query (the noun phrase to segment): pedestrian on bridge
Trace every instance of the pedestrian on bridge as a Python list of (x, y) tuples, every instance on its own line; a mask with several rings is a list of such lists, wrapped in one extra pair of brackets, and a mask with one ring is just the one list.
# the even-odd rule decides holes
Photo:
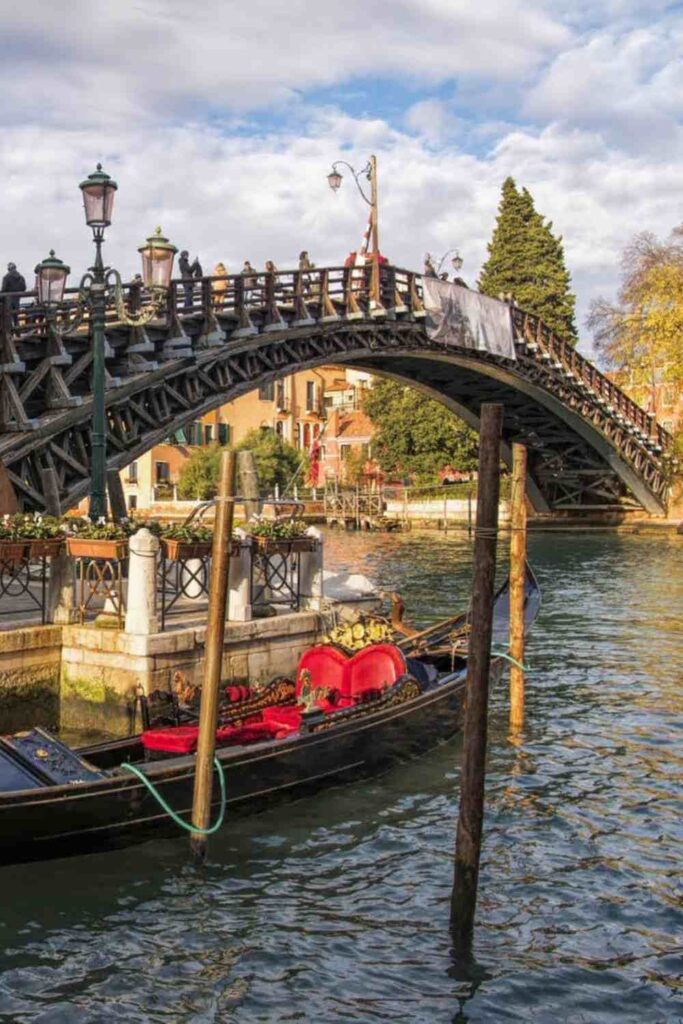
[(218, 262), (214, 268), (212, 286), (212, 294), (214, 309), (220, 309), (223, 307), (228, 286), (228, 271), (223, 262)]
[(203, 274), (201, 266), (197, 257), (190, 265), (188, 250), (184, 250), (180, 253), (179, 264), (180, 275), (183, 282), (184, 298), (184, 311), (191, 311), (193, 304), (194, 285), (193, 280), (201, 278)]
[(10, 301), (10, 306), (13, 316), (15, 321), (20, 302), (19, 295), (27, 290), (25, 279), (21, 273), (17, 270), (15, 263), (9, 262), (6, 273), (3, 278), (0, 291), (4, 292), (14, 293)]
[(244, 278), (244, 294), (246, 302), (250, 302), (253, 291), (257, 288), (257, 279), (256, 272), (249, 260), (245, 260), (243, 267), (242, 274)]

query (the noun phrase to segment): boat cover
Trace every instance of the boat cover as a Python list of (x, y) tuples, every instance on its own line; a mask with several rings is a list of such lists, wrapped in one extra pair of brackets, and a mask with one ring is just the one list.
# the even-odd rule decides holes
[(53, 735), (39, 727), (0, 738), (0, 792), (55, 785), (89, 782), (106, 777), (106, 773), (94, 768)]

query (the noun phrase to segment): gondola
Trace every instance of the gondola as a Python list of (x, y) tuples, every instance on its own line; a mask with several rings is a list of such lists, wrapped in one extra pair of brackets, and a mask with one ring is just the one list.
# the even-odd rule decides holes
[[(236, 707), (221, 724), (216, 755), (222, 766), (227, 790), (226, 829), (236, 816), (256, 812), (276, 803), (314, 793), (329, 786), (381, 773), (396, 763), (416, 757), (455, 734), (461, 726), (467, 659), (467, 613), (402, 639), (396, 644), (374, 645), (375, 658), (355, 656), (351, 676), (358, 683), (356, 696), (324, 708), (314, 699), (321, 690), (311, 689), (302, 708), (293, 692), (287, 695), (282, 679), (255, 699)], [(143, 782), (125, 767), (124, 762), (132, 763), (179, 816), (189, 821), (194, 778), (194, 753), (183, 751), (178, 736), (187, 741), (193, 726), (182, 725), (148, 729), (139, 735), (73, 750), (40, 728), (0, 739), (0, 864), (46, 859), (122, 847), (163, 835), (177, 835), (178, 829)], [(505, 663), (509, 609), (507, 581), (495, 595), (492, 679), (500, 676)], [(540, 606), (540, 591), (532, 570), (527, 571), (525, 609), (527, 628), (531, 627)], [(338, 658), (341, 673), (345, 679), (349, 668)], [(385, 681), (393, 665), (396, 679)], [(219, 794), (215, 791), (213, 811), (218, 808)]]

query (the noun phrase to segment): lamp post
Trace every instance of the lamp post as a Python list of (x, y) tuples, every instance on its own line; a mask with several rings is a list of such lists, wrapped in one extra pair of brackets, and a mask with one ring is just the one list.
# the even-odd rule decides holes
[[(441, 269), (447, 258), (453, 254), (451, 260), (451, 264), (457, 275), (463, 265), (464, 261), (458, 249), (454, 248), (446, 251), (439, 260), (435, 270), (437, 277), (440, 273)], [(434, 258), (427, 252), (425, 262), (434, 265)]]
[(98, 163), (97, 170), (80, 183), (83, 199), (86, 223), (92, 229), (96, 252), (94, 264), (81, 280), (77, 308), (72, 319), (58, 327), (53, 312), (63, 296), (66, 279), (70, 271), (51, 251), (50, 256), (36, 267), (36, 285), (39, 301), (45, 305), (50, 329), (59, 337), (77, 328), (88, 314), (92, 338), (91, 488), (88, 516), (94, 521), (107, 516), (106, 475), (105, 322), (107, 298), (113, 299), (119, 321), (129, 326), (143, 326), (162, 310), (171, 276), (174, 256), (177, 250), (162, 234), (160, 228), (139, 248), (142, 258), (144, 284), (151, 294), (151, 299), (146, 308), (133, 313), (126, 310), (121, 279), (117, 270), (104, 266), (102, 255), (105, 228), (111, 224), (114, 198), (118, 186)]
[[(372, 300), (378, 304), (380, 300), (379, 271), (378, 209), (377, 159), (375, 155), (371, 155), (365, 167), (358, 171), (348, 162), (341, 159), (333, 162), (331, 170), (327, 177), (330, 188), (336, 193), (342, 185), (343, 176), (338, 168), (341, 164), (350, 170), (359, 192), (364, 200), (370, 207), (370, 252), (372, 259), (372, 275), (371, 294)], [(370, 184), (370, 197), (366, 193), (360, 180), (364, 176)]]
[(92, 230), (96, 250), (95, 261), (91, 269), (90, 300), (93, 347), (92, 381), (93, 401), (91, 436), (91, 490), (89, 512), (90, 518), (94, 521), (106, 516), (107, 509), (106, 486), (106, 421), (105, 398), (105, 311), (106, 307), (105, 282), (106, 275), (101, 252), (105, 228), (110, 225), (117, 183), (98, 164), (96, 171), (80, 183), (83, 199), (86, 223)]

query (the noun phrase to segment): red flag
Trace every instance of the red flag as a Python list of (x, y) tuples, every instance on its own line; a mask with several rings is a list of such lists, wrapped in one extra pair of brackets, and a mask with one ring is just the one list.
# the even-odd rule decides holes
[(318, 437), (315, 437), (311, 445), (309, 452), (310, 465), (309, 470), (309, 481), (312, 487), (318, 486), (320, 477), (321, 461), (321, 445)]

